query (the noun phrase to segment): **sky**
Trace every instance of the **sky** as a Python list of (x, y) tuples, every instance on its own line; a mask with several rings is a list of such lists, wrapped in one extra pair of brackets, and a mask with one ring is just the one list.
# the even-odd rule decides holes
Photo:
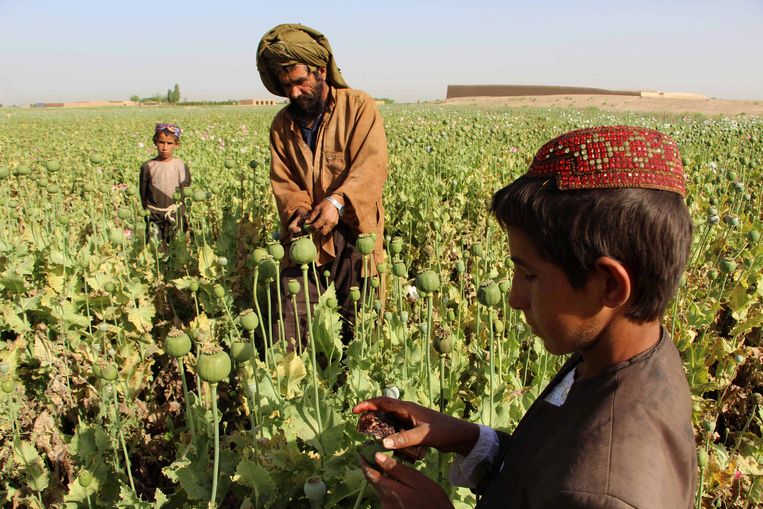
[(374, 95), (404, 102), (444, 99), (448, 84), (506, 84), (583, 86), (616, 89), (701, 93), (711, 97), (734, 99), (763, 99), (763, 0), (606, 0), (467, 1), (433, 0), (342, 1), (336, 0), (242, 1), (108, 2), (104, 1), (0, 0), (0, 105), (93, 100), (125, 100), (134, 94), (143, 97), (165, 92), (177, 82), (184, 100), (214, 100), (274, 97), (263, 87), (256, 69), (255, 50), (262, 35), (279, 23), (301, 23), (317, 29), (329, 38), (337, 62), (348, 84)]

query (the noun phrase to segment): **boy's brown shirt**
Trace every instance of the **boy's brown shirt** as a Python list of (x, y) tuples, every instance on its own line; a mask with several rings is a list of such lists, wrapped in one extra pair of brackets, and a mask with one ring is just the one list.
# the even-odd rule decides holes
[(501, 508), (552, 509), (594, 508), (687, 509), (693, 505), (697, 468), (695, 439), (691, 422), (691, 397), (679, 354), (669, 335), (664, 330), (657, 346), (592, 378), (576, 381), (562, 406), (557, 407), (544, 400), (545, 395), (571, 370), (579, 364), (581, 357), (574, 354), (527, 412), (512, 435), (498, 433), (501, 444), (498, 462), (477, 507), (481, 509)]
[[(304, 141), (298, 125), (287, 108), (282, 109), (273, 120), (270, 135), (271, 165), (270, 177), (283, 232), (300, 206), (309, 211), (329, 194), (340, 195), (345, 199), (345, 212), (340, 220), (350, 226), (354, 234), (376, 232), (375, 260), (380, 263), (383, 250), (384, 211), (382, 204), (382, 193), (387, 174), (387, 156), (386, 139), (381, 117), (373, 99), (362, 91), (350, 89), (336, 89), (332, 87), (319, 131), (314, 153)], [(336, 256), (332, 234), (326, 235), (315, 233), (314, 238), (318, 246), (318, 266), (327, 263)]]

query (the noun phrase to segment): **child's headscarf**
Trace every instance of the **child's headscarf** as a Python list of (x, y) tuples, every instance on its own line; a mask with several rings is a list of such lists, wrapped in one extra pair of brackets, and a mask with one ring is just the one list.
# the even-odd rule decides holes
[(157, 123), (155, 127), (155, 132), (158, 134), (164, 132), (168, 132), (174, 136), (178, 140), (182, 133), (182, 129), (178, 127), (178, 126), (174, 124), (162, 123)]

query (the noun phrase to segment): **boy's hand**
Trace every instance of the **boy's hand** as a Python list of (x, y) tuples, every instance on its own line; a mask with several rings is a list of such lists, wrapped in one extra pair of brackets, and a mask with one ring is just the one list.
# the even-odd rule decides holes
[(288, 226), (288, 232), (294, 235), (299, 235), (302, 231), (302, 226), (305, 222), (308, 215), (308, 210), (300, 206), (294, 214), (291, 222)]
[(413, 428), (387, 436), (382, 442), (385, 448), (394, 450), (421, 445), (433, 447), (444, 452), (455, 452), (464, 456), (468, 455), (479, 437), (479, 427), (475, 424), (452, 417), (410, 402), (383, 397), (379, 397), (361, 402), (351, 410), (357, 414), (367, 411), (383, 411), (394, 415), (402, 421), (410, 423)]
[(326, 200), (323, 200), (316, 205), (307, 217), (306, 220), (315, 230), (320, 231), (320, 234), (327, 235), (335, 228), (339, 221), (339, 214), (337, 208), (330, 202)]
[(376, 470), (366, 461), (361, 457), (361, 468), (366, 478), (380, 496), (382, 509), (403, 509), (407, 508), (420, 509), (434, 509), (453, 508), (452, 504), (444, 490), (437, 484), (423, 474), (398, 462), (394, 459), (378, 452), (374, 458), (379, 467), (380, 472)]

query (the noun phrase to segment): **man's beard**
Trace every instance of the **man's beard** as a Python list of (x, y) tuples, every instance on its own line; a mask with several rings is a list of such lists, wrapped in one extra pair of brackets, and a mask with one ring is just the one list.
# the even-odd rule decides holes
[(325, 108), (325, 101), (322, 96), (324, 81), (318, 81), (312, 89), (310, 94), (303, 94), (295, 100), (291, 99), (288, 107), (290, 112), (300, 125), (309, 125), (322, 114)]

